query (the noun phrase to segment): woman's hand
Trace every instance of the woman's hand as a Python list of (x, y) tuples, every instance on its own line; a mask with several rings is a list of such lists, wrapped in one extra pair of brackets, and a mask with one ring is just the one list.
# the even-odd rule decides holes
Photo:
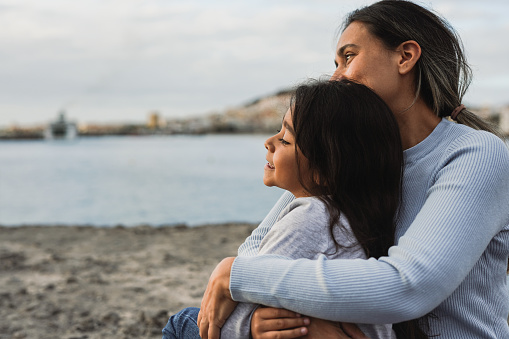
[(293, 338), (310, 339), (345, 339), (349, 338), (358, 339), (368, 339), (355, 324), (347, 323), (338, 323), (315, 318), (304, 317), (294, 312), (283, 309), (264, 307), (260, 307), (254, 312), (251, 322), (251, 332), (253, 339), (289, 339)]
[(266, 339), (277, 338), (282, 339), (299, 338), (308, 333), (306, 326), (310, 324), (309, 318), (303, 317), (296, 313), (285, 309), (265, 307), (262, 306), (254, 311), (251, 321), (251, 334), (253, 339)]
[(230, 257), (222, 260), (216, 267), (212, 273), (202, 300), (197, 322), (200, 329), (200, 336), (204, 339), (219, 339), (220, 335), (220, 330), (223, 325), (238, 303), (233, 301), (229, 289), (229, 284), (231, 268), (235, 257)]

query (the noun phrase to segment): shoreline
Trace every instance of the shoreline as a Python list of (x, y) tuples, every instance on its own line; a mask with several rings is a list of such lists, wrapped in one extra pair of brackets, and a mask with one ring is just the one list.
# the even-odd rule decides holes
[(154, 224), (144, 223), (129, 225), (120, 223), (116, 224), (100, 224), (56, 223), (40, 223), (4, 224), (0, 224), (0, 229), (23, 228), (57, 228), (62, 227), (83, 228), (112, 229), (116, 228), (120, 229), (145, 228), (152, 228), (156, 229), (161, 228), (180, 228), (178, 229), (210, 227), (219, 226), (244, 225), (251, 225), (256, 227), (261, 221), (257, 223), (253, 222), (233, 221), (231, 222), (203, 223), (197, 224), (178, 223), (170, 224)]
[(42, 225), (0, 226), (0, 338), (122, 338), (161, 338), (161, 331), (169, 316), (188, 306), (199, 306), (204, 291), (210, 274), (219, 261), (225, 257), (235, 255), (239, 246), (257, 225), (246, 223), (229, 223), (194, 226), (181, 225), (169, 226), (124, 226), (102, 227), (87, 225)]

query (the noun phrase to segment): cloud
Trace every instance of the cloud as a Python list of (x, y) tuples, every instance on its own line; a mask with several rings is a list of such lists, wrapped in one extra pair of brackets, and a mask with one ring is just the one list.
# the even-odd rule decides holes
[[(3, 0), (0, 18), (4, 28), (0, 31), (0, 125), (14, 121), (46, 121), (54, 117), (58, 109), (70, 102), (75, 103), (69, 115), (76, 114), (79, 121), (102, 120), (143, 120), (148, 110), (157, 109), (164, 115), (200, 114), (238, 104), (293, 84), (307, 77), (332, 72), (336, 29), (347, 12), (370, 1), (351, 1), (340, 3), (331, 0), (313, 1), (267, 1), (245, 2), (233, 1), (91, 0), (83, 2), (72, 2), (61, 0)], [(477, 76), (468, 100), (476, 102), (485, 100), (502, 101), (502, 93), (492, 87), (508, 89), (506, 83), (500, 80), (509, 75), (505, 59), (509, 49), (503, 42), (509, 34), (509, 27), (503, 15), (509, 9), (505, 1), (493, 1), (494, 5), (469, 1), (439, 1), (430, 3), (434, 8), (448, 18), (461, 34)]]

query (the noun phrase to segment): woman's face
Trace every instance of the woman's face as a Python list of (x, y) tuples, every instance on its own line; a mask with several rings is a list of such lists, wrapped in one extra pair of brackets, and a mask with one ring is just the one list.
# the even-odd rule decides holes
[(396, 51), (388, 50), (382, 42), (371, 34), (363, 23), (359, 22), (353, 22), (343, 32), (338, 42), (336, 51), (335, 62), (337, 67), (332, 77), (333, 80), (338, 80), (342, 78), (346, 78), (363, 84), (369, 87), (377, 93), (388, 105), (393, 111), (397, 111), (398, 107), (397, 103), (401, 90), (402, 85), (400, 75), (397, 68), (401, 55)]
[(296, 155), (297, 146), (295, 142), (295, 133), (293, 127), (290, 108), (285, 115), (281, 130), (275, 135), (266, 140), (265, 145), (267, 152), (266, 159), (268, 163), (264, 166), (264, 175), (263, 180), (265, 185), (270, 186), (275, 186), (289, 191), (297, 197), (307, 196), (306, 192), (299, 180), (299, 174), (297, 162), (297, 156), (299, 156), (299, 160), (301, 167), (301, 175), (306, 178), (307, 160), (299, 150)]

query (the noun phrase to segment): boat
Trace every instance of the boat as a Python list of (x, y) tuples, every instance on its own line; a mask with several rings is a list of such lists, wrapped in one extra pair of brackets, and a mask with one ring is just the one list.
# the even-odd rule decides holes
[(65, 111), (61, 111), (56, 121), (49, 123), (44, 132), (44, 137), (49, 140), (56, 139), (73, 139), (77, 137), (77, 128), (76, 123), (67, 121), (65, 115)]

